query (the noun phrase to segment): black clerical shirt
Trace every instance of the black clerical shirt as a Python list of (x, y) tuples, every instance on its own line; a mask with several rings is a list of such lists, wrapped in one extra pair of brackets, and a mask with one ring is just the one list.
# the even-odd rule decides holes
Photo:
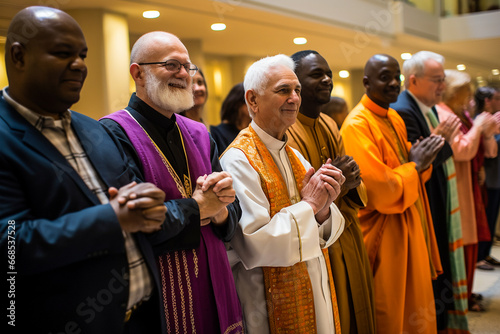
[[(188, 175), (188, 168), (179, 130), (175, 123), (176, 115), (172, 115), (170, 119), (162, 115), (139, 98), (133, 93), (126, 109), (141, 125), (148, 133), (168, 160), (177, 174), (182, 178), (183, 174)], [(157, 254), (161, 254), (167, 251), (196, 248), (199, 244), (200, 232), (200, 222), (199, 209), (195, 200), (191, 198), (171, 200), (165, 203), (168, 209), (166, 222), (163, 227), (173, 237), (167, 241), (154, 239), (154, 233), (150, 238), (155, 245)], [(118, 123), (110, 119), (102, 119), (101, 122), (117, 137), (129, 159), (131, 159), (130, 166), (141, 180), (145, 181), (142, 163), (124, 130)], [(237, 200), (232, 204), (228, 206), (228, 222), (222, 226), (211, 225), (215, 233), (222, 241), (229, 241), (233, 235), (241, 214), (241, 210)], [(222, 171), (218, 157), (217, 146), (210, 135), (211, 149), (211, 159), (212, 171)], [(194, 191), (196, 180), (191, 180)]]

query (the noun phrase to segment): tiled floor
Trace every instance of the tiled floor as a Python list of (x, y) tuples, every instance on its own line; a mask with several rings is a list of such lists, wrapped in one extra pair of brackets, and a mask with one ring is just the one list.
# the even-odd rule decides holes
[[(468, 312), (469, 327), (472, 334), (496, 334), (500, 333), (500, 267), (497, 266), (493, 271), (476, 270), (474, 282), (474, 292), (482, 294), (484, 298), (483, 304), (487, 311), (479, 313), (477, 312)], [(500, 260), (500, 243), (497, 241), (492, 249), (492, 256)]]

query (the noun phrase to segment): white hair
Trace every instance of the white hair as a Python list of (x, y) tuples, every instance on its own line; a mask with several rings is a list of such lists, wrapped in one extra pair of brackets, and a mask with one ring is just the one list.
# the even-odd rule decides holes
[(421, 51), (414, 54), (410, 59), (406, 60), (403, 64), (403, 74), (405, 78), (405, 88), (409, 88), (410, 81), (408, 80), (411, 75), (415, 75), (416, 77), (423, 76), (425, 68), (425, 63), (431, 59), (439, 63), (444, 66), (444, 58), (442, 55), (429, 51)]
[(294, 72), (295, 67), (295, 63), (291, 57), (283, 54), (279, 54), (274, 56), (269, 56), (261, 59), (252, 64), (247, 71), (243, 82), (245, 94), (245, 101), (248, 107), (250, 116), (253, 118), (254, 114), (251, 109), (246, 97), (246, 93), (248, 90), (252, 90), (259, 94), (263, 94), (266, 86), (270, 78), (269, 74), (273, 68), (283, 66), (288, 68)]
[(444, 92), (442, 98), (445, 103), (452, 99), (462, 87), (470, 87), (471, 82), (471, 78), (469, 74), (457, 70), (449, 69), (445, 69), (445, 76), (446, 87)]
[[(184, 80), (173, 77), (171, 77), (168, 81), (160, 80), (149, 67), (144, 70), (145, 74), (145, 91), (148, 97), (156, 107), (177, 113), (191, 108), (194, 104), (193, 93), (191, 83), (186, 83)], [(184, 86), (184, 88), (174, 88), (170, 87), (169, 83), (174, 83), (178, 86)]]

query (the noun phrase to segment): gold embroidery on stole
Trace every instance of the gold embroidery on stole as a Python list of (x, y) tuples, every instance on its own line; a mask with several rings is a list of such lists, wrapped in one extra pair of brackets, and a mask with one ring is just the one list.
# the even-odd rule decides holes
[[(183, 198), (190, 198), (192, 195), (192, 187), (189, 166), (189, 162), (184, 143), (183, 135), (176, 122), (175, 124), (179, 133), (186, 161), (186, 166), (188, 171), (188, 175), (183, 174), (183, 178), (182, 182), (168, 160), (158, 146), (142, 126), (132, 115), (129, 111), (125, 110), (130, 117), (135, 121), (148, 137), (176, 185), (177, 188)], [(174, 280), (172, 268), (171, 254), (166, 254), (168, 266), (171, 295), (167, 297), (167, 280), (165, 276), (165, 266), (160, 256), (159, 260), (161, 277), (162, 283), (162, 290), (167, 328), (168, 332), (171, 331), (169, 322), (168, 305), (167, 301), (171, 299), (175, 325), (175, 332), (180, 333), (177, 310), (177, 302), (174, 292), (177, 288), (174, 285)], [(183, 270), (185, 272), (189, 301), (189, 314), (192, 327), (192, 333), (196, 333), (192, 295), (192, 291), (186, 255), (184, 250), (180, 252), (183, 257), (183, 264), (182, 269), (179, 259), (179, 251), (174, 252), (175, 263), (178, 274), (179, 285), (178, 289), (183, 290), (182, 284), (181, 273)], [(186, 313), (184, 295), (181, 291), (180, 295), (181, 299), (180, 301), (182, 312), (182, 322), (183, 328), (186, 328)], [(198, 258), (195, 249), (192, 248), (195, 277), (198, 278)]]
[[(271, 333), (298, 333), (311, 334), (317, 332), (312, 287), (305, 262), (299, 262), (289, 267), (263, 267), (265, 290), (270, 329)], [(282, 209), (292, 204), (283, 178), (275, 164), (273, 159), (266, 147), (251, 127), (241, 131), (240, 136), (230, 147), (242, 148), (252, 166), (259, 173), (262, 188), (270, 204), (270, 216), (272, 217)], [(287, 145), (286, 150), (290, 161), (299, 193), (302, 188), (303, 178), (306, 172), (302, 164)], [(299, 251), (302, 257), (301, 248)]]

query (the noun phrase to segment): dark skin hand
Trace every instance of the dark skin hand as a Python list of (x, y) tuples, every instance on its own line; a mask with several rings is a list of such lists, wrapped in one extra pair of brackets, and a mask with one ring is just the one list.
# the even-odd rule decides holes
[(415, 168), (419, 173), (429, 167), (436, 157), (439, 151), (443, 147), (445, 140), (443, 136), (432, 135), (424, 139), (421, 137), (411, 148), (409, 154), (409, 161), (415, 162), (416, 164)]
[(336, 167), (342, 171), (342, 173), (346, 179), (343, 185), (344, 189), (350, 190), (358, 187), (361, 183), (360, 170), (358, 165), (352, 156), (345, 155), (337, 157), (332, 161), (332, 165)]
[(165, 218), (165, 214), (167, 209), (164, 204), (165, 194), (162, 190), (150, 183), (139, 183), (133, 182), (118, 189), (114, 187), (109, 188), (110, 203), (117, 216), (122, 229), (127, 232), (138, 232), (151, 233), (160, 230)]

